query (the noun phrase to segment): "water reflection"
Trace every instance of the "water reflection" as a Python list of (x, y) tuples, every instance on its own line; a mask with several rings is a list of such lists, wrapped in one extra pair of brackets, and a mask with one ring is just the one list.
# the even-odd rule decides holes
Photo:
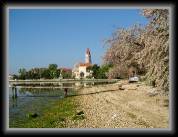
[(16, 107), (17, 107), (17, 98), (12, 98), (12, 104), (13, 108)]
[(34, 87), (51, 87), (49, 86), (54, 87), (52, 86), (57, 87), (73, 87), (75, 84), (75, 82), (68, 82), (64, 83), (58, 82), (53, 83), (43, 82), (39, 82), (37, 83), (18, 83), (14, 84), (17, 86), (21, 86)]
[(12, 98), (15, 99), (17, 98), (17, 88), (16, 87), (12, 87)]
[(82, 81), (72, 82), (68, 81), (70, 82), (57, 82), (51, 83), (45, 82), (29, 83), (16, 83), (16, 86), (20, 86), (33, 87), (59, 87), (63, 88), (68, 87), (83, 86), (85, 87), (86, 86), (91, 86), (100, 84), (104, 84), (115, 83), (115, 81), (111, 81), (105, 82), (101, 81), (95, 82), (90, 81), (86, 82), (88, 81)]
[(17, 88), (16, 87), (12, 87), (12, 104), (13, 108), (16, 107), (17, 107)]
[[(47, 89), (43, 88), (45, 89), (41, 88), (38, 89), (34, 88), (29, 88), (31, 89), (27, 88), (19, 88), (18, 91), (19, 95), (17, 96), (22, 97), (60, 97), (64, 95), (64, 89), (53, 89), (51, 88), (52, 89), (45, 88)], [(72, 92), (72, 89), (69, 89), (69, 92)]]
[[(43, 115), (45, 108), (47, 108), (51, 106), (55, 102), (64, 98), (64, 91), (60, 89), (28, 89), (17, 87), (15, 88), (9, 88), (9, 126), (12, 127), (19, 127), (19, 125), (25, 123), (28, 119), (27, 114), (31, 113), (32, 112), (38, 113), (39, 115)], [(69, 89), (68, 94), (71, 95), (75, 95), (75, 91), (73, 89)]]
[[(55, 103), (55, 102), (64, 98), (66, 94), (65, 95), (64, 89), (66, 88), (28, 88), (24, 88), (17, 86), (15, 87), (9, 88), (9, 126), (12, 127), (20, 127), (18, 126), (26, 122), (29, 119), (25, 116), (29, 113), (34, 112), (40, 114), (38, 115), (43, 115), (45, 109), (49, 107)], [(84, 87), (100, 84), (108, 84), (107, 82), (103, 83), (104, 82), (99, 83), (98, 81), (97, 83), (91, 82), (90, 83), (84, 82), (78, 82), (74, 83), (64, 83), (61, 85), (58, 82), (58, 86), (62, 86), (67, 88), (67, 95), (76, 95), (76, 90), (72, 89), (74, 88), (68, 88), (73, 86), (75, 87), (78, 85), (80, 87), (86, 86)], [(46, 84), (44, 87), (47, 86)]]
[[(35, 97), (40, 97), (45, 100), (46, 98), (46, 103), (50, 98), (52, 99), (51, 97), (59, 99), (60, 99), (64, 98), (66, 94), (65, 95), (64, 89), (48, 89), (42, 88), (38, 89), (32, 88), (28, 89), (30, 88), (23, 88), (16, 86), (18, 87), (15, 87), (9, 88), (9, 103), (11, 107), (11, 104), (13, 108), (18, 106), (20, 104), (24, 103), (24, 104), (28, 102), (26, 101), (32, 101), (34, 99), (39, 100)], [(75, 94), (75, 90), (73, 89), (67, 89), (67, 95), (73, 95)]]

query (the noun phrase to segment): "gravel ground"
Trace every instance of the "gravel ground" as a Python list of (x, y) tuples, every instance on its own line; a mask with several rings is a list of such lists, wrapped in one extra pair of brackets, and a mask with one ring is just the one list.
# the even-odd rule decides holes
[(142, 83), (130, 83), (129, 85), (127, 81), (120, 81), (119, 83), (89, 87), (88, 88), (84, 88), (78, 91), (77, 95), (72, 98), (77, 102), (78, 106), (77, 111), (83, 111), (85, 118), (82, 120), (69, 120), (67, 123), (68, 127), (73, 128), (169, 128), (169, 105), (168, 107), (169, 100), (168, 96), (161, 95), (156, 93), (154, 88), (147, 86)]

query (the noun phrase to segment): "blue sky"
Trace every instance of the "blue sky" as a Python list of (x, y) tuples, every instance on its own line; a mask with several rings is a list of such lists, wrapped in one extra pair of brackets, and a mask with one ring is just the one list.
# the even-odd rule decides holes
[(10, 9), (9, 12), (9, 70), (11, 74), (17, 73), (19, 68), (25, 68), (28, 70), (33, 67), (48, 67), (48, 65), (54, 63), (58, 65), (58, 67), (65, 67), (72, 68), (76, 62), (84, 62), (86, 48), (90, 48), (92, 58), (92, 62), (100, 65), (102, 62), (102, 57), (106, 51), (106, 47), (103, 47), (104, 43), (104, 40), (110, 38), (113, 32), (118, 28), (123, 28), (131, 26), (136, 23), (143, 24), (143, 25), (147, 23), (146, 18), (140, 15), (140, 11), (137, 9)]

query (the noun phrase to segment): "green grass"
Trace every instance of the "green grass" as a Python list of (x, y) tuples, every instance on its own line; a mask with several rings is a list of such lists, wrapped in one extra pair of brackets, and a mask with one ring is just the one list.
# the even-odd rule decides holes
[(45, 108), (45, 109), (41, 115), (40, 114), (36, 117), (35, 118), (31, 117), (27, 117), (25, 121), (24, 121), (22, 125), (22, 123), (18, 125), (18, 124), (15, 125), (19, 127), (20, 128), (53, 128), (57, 127), (59, 128), (63, 128), (67, 127), (67, 125), (66, 121), (70, 119), (71, 120), (72, 120), (74, 115), (76, 114), (76, 110), (77, 106), (75, 102), (72, 98), (64, 98), (64, 99), (56, 101), (56, 102), (51, 103), (50, 107)]

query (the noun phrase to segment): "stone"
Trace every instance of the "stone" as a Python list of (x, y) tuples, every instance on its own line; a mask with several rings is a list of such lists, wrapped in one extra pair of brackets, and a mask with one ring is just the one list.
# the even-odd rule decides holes
[(121, 87), (119, 87), (119, 90), (125, 90), (125, 88)]
[(158, 95), (158, 91), (156, 89), (152, 89), (148, 91), (148, 94), (150, 97)]
[(27, 117), (28, 115), (28, 118), (35, 118), (39, 116), (37, 113), (28, 113)]
[(81, 120), (85, 118), (84, 113), (83, 111), (80, 111), (76, 113), (73, 117), (74, 120)]
[(85, 113), (83, 111), (79, 111), (76, 115), (83, 115)]

